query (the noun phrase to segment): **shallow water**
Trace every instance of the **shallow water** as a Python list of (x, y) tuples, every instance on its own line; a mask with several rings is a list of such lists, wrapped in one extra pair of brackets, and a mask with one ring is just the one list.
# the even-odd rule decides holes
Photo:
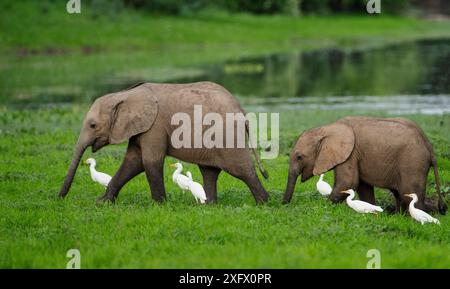
[(53, 103), (89, 102), (105, 93), (120, 90), (140, 80), (159, 82), (190, 82), (208, 80), (221, 84), (239, 98), (245, 105), (249, 105), (258, 110), (286, 110), (321, 109), (328, 110), (341, 109), (363, 111), (379, 110), (395, 114), (413, 113), (428, 114), (440, 114), (450, 112), (450, 39), (433, 40), (410, 42), (387, 46), (346, 50), (342, 49), (325, 49), (313, 51), (299, 51), (246, 58), (196, 66), (176, 65), (169, 61), (174, 52), (161, 52), (160, 68), (150, 65), (160, 58), (144, 51), (124, 53), (99, 52), (89, 55), (47, 55), (0, 58), (0, 103), (36, 106)]
[(317, 109), (324, 110), (338, 110), (369, 111), (382, 111), (388, 114), (400, 115), (407, 114), (421, 114), (430, 115), (450, 113), (450, 95), (401, 95), (397, 96), (344, 96), (322, 97), (305, 97), (283, 98), (277, 98), (242, 100), (253, 111), (259, 111), (261, 112), (271, 110), (275, 111), (298, 110), (313, 110)]

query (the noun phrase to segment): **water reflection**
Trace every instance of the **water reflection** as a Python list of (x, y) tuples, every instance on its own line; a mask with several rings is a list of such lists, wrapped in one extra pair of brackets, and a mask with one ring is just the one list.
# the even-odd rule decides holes
[(335, 49), (270, 55), (265, 57), (250, 58), (209, 66), (203, 75), (176, 79), (183, 82), (198, 81), (206, 79), (220, 83), (234, 93), (244, 96), (271, 97), (336, 96), (383, 95), (450, 94), (450, 40), (431, 40), (403, 44), (368, 50), (347, 51)]

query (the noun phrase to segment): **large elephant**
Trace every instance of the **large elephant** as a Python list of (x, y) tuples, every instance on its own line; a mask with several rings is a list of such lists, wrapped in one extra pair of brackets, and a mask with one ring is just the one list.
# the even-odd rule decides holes
[[(307, 130), (300, 135), (290, 155), (290, 165), (287, 185), (283, 202), (288, 204), (292, 197), (298, 176), (301, 175), (301, 182), (307, 181), (314, 175), (319, 175), (333, 169), (334, 173), (334, 185), (330, 198), (335, 203), (343, 201), (348, 196), (340, 192), (349, 189), (353, 189), (357, 191), (361, 200), (375, 204), (374, 187), (389, 189), (394, 195), (396, 200), (396, 210), (405, 209), (411, 199), (404, 194), (415, 193), (420, 197), (416, 207), (431, 211), (439, 210), (444, 215), (446, 210), (446, 205), (441, 195), (437, 165), (432, 146), (419, 126), (410, 120), (402, 118), (346, 117), (331, 124)], [(425, 199), (427, 176), (431, 166), (433, 167), (437, 193), (439, 198), (437, 205), (430, 200)]]
[[(108, 144), (117, 144), (128, 141), (127, 151), (121, 166), (110, 182), (104, 195), (98, 201), (114, 201), (117, 197), (120, 190), (127, 182), (137, 175), (145, 171), (150, 186), (152, 198), (156, 201), (163, 201), (166, 197), (163, 175), (164, 160), (166, 155), (172, 156), (183, 161), (198, 164), (203, 177), (205, 191), (209, 202), (215, 202), (217, 198), (216, 184), (219, 173), (223, 170), (245, 182), (250, 189), (257, 203), (268, 201), (268, 195), (258, 179), (248, 147), (238, 148), (200, 148), (188, 147), (174, 148), (171, 142), (171, 134), (177, 127), (171, 124), (172, 116), (177, 113), (186, 113), (194, 125), (194, 105), (201, 105), (203, 114), (211, 112), (218, 114), (224, 119), (227, 113), (244, 113), (238, 102), (225, 88), (217, 84), (209, 82), (199, 82), (187, 84), (170, 84), (140, 83), (126, 90), (102, 96), (95, 101), (86, 115), (75, 149), (72, 161), (59, 194), (60, 197), (65, 197), (69, 190), (81, 158), (87, 147), (91, 146), (93, 153)], [(262, 174), (267, 177), (256, 152), (252, 149)]]

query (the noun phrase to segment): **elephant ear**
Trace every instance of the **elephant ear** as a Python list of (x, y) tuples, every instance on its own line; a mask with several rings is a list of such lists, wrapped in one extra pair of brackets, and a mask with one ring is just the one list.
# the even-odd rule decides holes
[(135, 135), (148, 131), (152, 126), (158, 114), (158, 102), (151, 89), (144, 86), (139, 86), (131, 89), (119, 92), (111, 96), (113, 104), (111, 111), (110, 134), (110, 144), (118, 144), (123, 142)]
[(318, 154), (314, 164), (313, 173), (315, 175), (319, 175), (328, 171), (347, 160), (353, 150), (355, 143), (355, 136), (352, 128), (346, 124), (340, 123), (334, 123), (320, 128), (320, 142), (318, 148)]

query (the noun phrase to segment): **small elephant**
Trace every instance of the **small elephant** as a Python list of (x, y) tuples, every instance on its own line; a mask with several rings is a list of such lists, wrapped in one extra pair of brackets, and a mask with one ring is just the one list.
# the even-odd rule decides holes
[[(140, 83), (126, 90), (102, 96), (95, 101), (86, 115), (74, 152), (72, 161), (59, 194), (60, 197), (65, 197), (70, 189), (78, 165), (83, 154), (87, 147), (91, 146), (93, 153), (108, 144), (118, 144), (128, 141), (127, 151), (121, 166), (108, 185), (105, 193), (98, 201), (114, 201), (125, 184), (137, 175), (145, 171), (150, 186), (152, 198), (156, 201), (163, 201), (166, 197), (163, 174), (164, 158), (168, 155), (187, 162), (198, 164), (203, 177), (205, 191), (207, 195), (208, 202), (215, 202), (217, 198), (217, 181), (219, 174), (222, 170), (245, 182), (250, 189), (257, 203), (262, 203), (268, 201), (268, 195), (257, 176), (249, 148), (191, 147), (174, 148), (171, 142), (171, 134), (176, 128), (171, 122), (172, 115), (182, 112), (189, 116), (192, 123), (194, 122), (194, 105), (202, 105), (203, 114), (212, 113), (218, 114), (225, 119), (227, 113), (244, 113), (238, 102), (225, 88), (217, 84), (209, 82), (198, 82), (186, 84), (172, 84)], [(258, 156), (253, 148), (254, 156), (262, 174), (267, 178), (267, 174), (261, 164)], [(248, 126), (245, 131), (248, 135)]]
[[(440, 185), (437, 165), (432, 146), (421, 129), (416, 123), (404, 118), (386, 118), (358, 117), (346, 117), (330, 124), (308, 130), (302, 133), (296, 143), (291, 153), (288, 180), (283, 202), (287, 203), (291, 201), (297, 178), (301, 174), (301, 182), (307, 181), (314, 175), (319, 175), (334, 169), (334, 185), (330, 198), (333, 203), (342, 202), (348, 196), (340, 192), (344, 190), (353, 189), (357, 191), (361, 200), (375, 204), (374, 187), (389, 189), (394, 194), (396, 201), (396, 211), (405, 210), (411, 199), (405, 194), (415, 193), (420, 197), (416, 207), (430, 211), (438, 211), (444, 215), (447, 208), (440, 191)], [(431, 166), (433, 167), (437, 193), (439, 198), (437, 205), (430, 201), (425, 199), (427, 176)]]

